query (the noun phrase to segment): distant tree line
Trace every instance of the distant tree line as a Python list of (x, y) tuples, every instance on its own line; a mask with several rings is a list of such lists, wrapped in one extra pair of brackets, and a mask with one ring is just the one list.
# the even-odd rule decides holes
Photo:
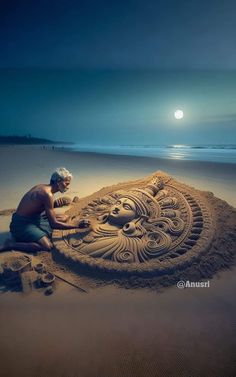
[(31, 134), (29, 134), (25, 136), (19, 136), (15, 135), (9, 136), (1, 136), (0, 134), (0, 144), (55, 144), (56, 142), (47, 139), (41, 138), (32, 137)]

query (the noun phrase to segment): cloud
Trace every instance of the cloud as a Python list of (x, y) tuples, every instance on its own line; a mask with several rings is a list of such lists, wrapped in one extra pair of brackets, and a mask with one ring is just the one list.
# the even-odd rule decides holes
[(203, 116), (200, 120), (206, 123), (212, 124), (219, 123), (236, 123), (236, 113), (233, 113), (229, 114), (221, 114), (217, 115), (217, 114), (205, 116)]

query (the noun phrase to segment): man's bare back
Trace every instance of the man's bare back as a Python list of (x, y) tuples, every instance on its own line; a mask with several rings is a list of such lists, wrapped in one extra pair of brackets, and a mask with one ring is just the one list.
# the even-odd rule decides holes
[(17, 242), (11, 242), (0, 246), (0, 251), (14, 250), (27, 251), (51, 250), (53, 246), (51, 239), (52, 229), (72, 229), (90, 226), (88, 220), (83, 220), (78, 224), (74, 224), (67, 222), (68, 216), (56, 214), (54, 208), (54, 193), (59, 192), (64, 193), (68, 188), (71, 182), (72, 176), (70, 172), (64, 168), (59, 168), (51, 176), (50, 184), (39, 184), (30, 189), (23, 197), (20, 202), (15, 213), (13, 214), (10, 229), (12, 235)]
[(53, 195), (51, 191), (51, 187), (50, 185), (42, 184), (38, 184), (32, 188), (24, 195), (19, 204), (17, 208), (16, 213), (22, 216), (33, 216), (39, 214), (41, 214), (45, 209), (44, 205), (46, 197), (53, 202)]

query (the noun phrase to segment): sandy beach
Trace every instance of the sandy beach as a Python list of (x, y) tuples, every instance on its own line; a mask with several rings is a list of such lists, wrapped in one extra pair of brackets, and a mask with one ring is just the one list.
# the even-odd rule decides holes
[[(232, 377), (236, 375), (235, 351), (236, 343), (235, 319), (236, 315), (235, 293), (236, 281), (236, 269), (232, 268), (216, 274), (210, 281), (210, 287), (206, 289), (194, 288), (181, 290), (174, 286), (157, 292), (146, 289), (124, 289), (111, 285), (103, 286), (86, 284), (86, 280), (81, 280), (89, 292), (83, 293), (61, 282), (52, 296), (47, 297), (37, 291), (29, 295), (2, 290), (0, 307), (1, 333), (0, 350), (2, 358), (1, 367), (3, 376), (48, 376), (52, 377), (69, 376), (89, 377), (102, 376), (155, 376)], [(1, 197), (0, 210), (15, 209), (22, 196), (29, 188), (38, 183), (47, 183), (52, 172), (59, 166), (65, 166), (75, 175), (68, 194), (72, 199), (74, 196), (85, 197), (106, 186), (145, 177), (160, 169), (170, 175), (175, 179), (200, 190), (212, 192), (217, 197), (236, 207), (235, 189), (236, 185), (236, 170), (234, 164), (160, 159), (144, 157), (115, 156), (102, 154), (82, 153), (39, 146), (0, 146)], [(10, 215), (0, 216), (0, 242), (7, 239)]]
[(57, 166), (65, 166), (73, 172), (74, 178), (71, 187), (70, 196), (77, 194), (81, 197), (89, 195), (103, 187), (129, 180), (134, 180), (149, 175), (158, 170), (164, 171), (171, 175), (176, 179), (196, 188), (201, 190), (213, 192), (215, 196), (227, 201), (231, 205), (236, 207), (236, 199), (234, 193), (234, 189), (236, 181), (235, 164), (218, 163), (198, 161), (171, 160), (145, 157), (122, 156), (91, 153), (70, 152), (65, 149), (52, 149), (53, 147), (47, 146), (45, 150), (40, 146), (0, 146), (0, 153), (1, 161), (0, 172), (4, 178), (1, 185), (1, 209), (9, 208), (16, 206), (22, 194), (30, 187), (39, 182), (48, 182), (51, 173)]
[(0, 126), (0, 377), (236, 377), (236, 77), (236, 30), (235, 26), (236, 1), (93, 1), (13, 1), (0, 2)]

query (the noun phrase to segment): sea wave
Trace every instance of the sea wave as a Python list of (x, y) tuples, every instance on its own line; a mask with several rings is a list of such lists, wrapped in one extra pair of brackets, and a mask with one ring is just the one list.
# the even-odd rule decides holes
[(106, 146), (102, 145), (87, 145), (73, 144), (68, 147), (70, 150), (82, 152), (96, 153), (114, 155), (125, 155), (129, 156), (152, 157), (176, 160), (188, 160), (203, 161), (225, 163), (236, 163), (236, 144), (208, 145), (182, 145), (178, 144), (172, 145), (113, 145)]

